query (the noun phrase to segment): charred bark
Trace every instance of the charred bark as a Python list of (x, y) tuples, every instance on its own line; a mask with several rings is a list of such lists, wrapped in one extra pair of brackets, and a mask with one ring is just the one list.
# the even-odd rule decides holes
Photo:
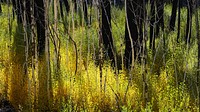
[(64, 18), (63, 4), (63, 2), (65, 7), (66, 13), (66, 15), (68, 15), (70, 8), (68, 1), (69, 0), (59, 0), (60, 7), (60, 11), (62, 19)]
[(61, 0), (65, 3), (64, 4), (66, 11), (67, 15), (68, 14), (70, 10), (70, 6), (68, 2), (68, 0)]
[(175, 24), (176, 20), (176, 15), (178, 3), (178, 0), (173, 0), (172, 12), (171, 15), (170, 26), (170, 30), (173, 31), (174, 31)]
[(164, 12), (164, 0), (161, 0), (157, 1), (156, 5), (157, 9), (156, 7), (158, 15), (157, 17), (158, 23), (156, 26), (156, 35), (158, 35), (160, 30), (160, 26), (161, 28), (161, 30), (164, 31), (164, 14), (163, 16)]
[(180, 2), (181, 4), (180, 0), (178, 0), (178, 26), (177, 39), (177, 43), (179, 43), (180, 33), (180, 28), (181, 22), (180, 24), (181, 19), (180, 21), (181, 10), (181, 6)]
[(193, 10), (192, 5), (192, 1), (191, 0), (187, 0), (187, 18), (186, 31), (185, 41), (188, 45), (190, 43), (191, 35), (192, 21), (192, 11), (193, 13), (192, 8)]
[(0, 2), (0, 13), (2, 13), (1, 0)]
[(47, 31), (45, 30), (49, 30), (48, 29), (46, 25), (47, 25), (47, 13), (45, 8), (47, 8), (47, 4), (46, 3), (45, 5), (43, 0), (35, 0), (35, 6), (36, 4), (35, 11), (36, 16), (35, 14), (37, 29), (38, 47), (37, 51), (38, 49), (38, 78), (39, 82), (38, 99), (38, 105), (39, 111), (44, 111), (44, 112), (48, 111), (52, 111), (50, 109), (50, 105), (52, 101), (51, 100), (52, 97), (51, 92), (51, 87), (52, 89), (50, 82), (51, 84), (51, 77), (49, 71), (49, 56), (48, 51), (49, 53), (47, 46)]
[(155, 23), (156, 19), (155, 15), (156, 17), (155, 12), (155, 1), (153, 0), (151, 0), (151, 14), (150, 27), (150, 46), (149, 44), (150, 49), (154, 50), (155, 48)]
[(15, 12), (17, 16), (17, 21), (18, 23), (22, 23), (23, 11), (23, 5), (22, 0), (12, 0), (13, 5)]
[(143, 5), (143, 1), (140, 0), (132, 1), (127, 0), (125, 4), (126, 10), (126, 15), (125, 32), (125, 49), (124, 60), (125, 68), (129, 69), (128, 68), (133, 64), (134, 58), (137, 62), (139, 60), (140, 62), (140, 57), (142, 49), (142, 43), (141, 45), (142, 38), (143, 18), (143, 9), (144, 11)]
[(83, 5), (84, 19), (87, 26), (88, 24), (88, 8), (87, 3), (88, 5), (87, 0), (83, 0)]
[(108, 56), (111, 60), (114, 65), (114, 52), (113, 41), (111, 27), (111, 14), (110, 9), (111, 11), (110, 1), (108, 0), (103, 0), (101, 5), (102, 9), (102, 36), (103, 40), (104, 50)]
[(164, 4), (163, 0), (158, 1), (152, 0), (151, 1), (151, 13), (150, 28), (150, 47), (153, 51), (155, 48), (155, 41), (156, 35), (157, 37), (160, 31), (160, 26), (163, 32), (164, 30), (164, 19), (163, 15), (164, 11)]
[(42, 56), (44, 54), (45, 50), (45, 13), (43, 0), (36, 0), (35, 3), (36, 5), (35, 10), (36, 14), (35, 12), (35, 18), (37, 18), (36, 20), (37, 30), (38, 44), (38, 48), (39, 56)]

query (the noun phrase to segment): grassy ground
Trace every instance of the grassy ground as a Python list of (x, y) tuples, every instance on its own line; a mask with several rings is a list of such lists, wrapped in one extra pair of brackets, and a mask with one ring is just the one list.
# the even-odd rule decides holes
[[(110, 65), (106, 60), (103, 67), (103, 85), (101, 90), (100, 85), (100, 72), (98, 66), (95, 64), (98, 56), (98, 25), (96, 17), (97, 16), (94, 9), (92, 11), (92, 18), (93, 22), (90, 27), (85, 27), (81, 25), (79, 16), (75, 14), (73, 18), (71, 14), (67, 18), (70, 34), (76, 43), (78, 50), (78, 67), (77, 74), (74, 75), (76, 67), (75, 61), (75, 50), (73, 45), (65, 31), (60, 20), (59, 27), (59, 34), (61, 41), (61, 75), (64, 86), (63, 88), (58, 88), (59, 80), (52, 70), (52, 76), (53, 83), (55, 108), (59, 107), (61, 111), (67, 112), (72, 111), (86, 111), (90, 112), (103, 111), (121, 111), (125, 112), (136, 111), (159, 111), (163, 112), (174, 111), (200, 111), (196, 104), (197, 100), (196, 94), (196, 83), (195, 83), (197, 63), (197, 43), (195, 37), (195, 24), (193, 21), (192, 38), (193, 38), (189, 49), (182, 41), (178, 45), (176, 42), (176, 31), (168, 33), (167, 29), (171, 12), (171, 6), (165, 6), (165, 32), (158, 37), (156, 41), (157, 45), (156, 49), (156, 53), (154, 57), (151, 56), (151, 52), (149, 49), (146, 69), (147, 67), (147, 74), (146, 72), (148, 83), (148, 106), (144, 105), (143, 90), (143, 86), (142, 67), (137, 64), (132, 72), (128, 74), (124, 70), (120, 70), (118, 75), (116, 74)], [(0, 15), (0, 77), (0, 93), (3, 93), (6, 82), (10, 81), (6, 79), (6, 75), (9, 77), (11, 67), (10, 56), (12, 41), (16, 25), (15, 20), (12, 25), (13, 30), (9, 33), (9, 19), (7, 7), (3, 5), (3, 14)], [(124, 37), (125, 15), (123, 10), (112, 7), (112, 31), (116, 50), (118, 54), (122, 56), (124, 53)], [(186, 9), (182, 9), (181, 28), (181, 40), (183, 40), (185, 30), (186, 18)], [(53, 63), (53, 46), (51, 41), (51, 59)], [(57, 100), (62, 96), (62, 104), (56, 105)], [(166, 45), (164, 50), (163, 42), (163, 38), (166, 38)], [(72, 29), (73, 24), (71, 19), (74, 18), (74, 29)], [(59, 89), (63, 90), (61, 94), (57, 94)], [(131, 75), (131, 81), (128, 80)], [(52, 69), (53, 71), (53, 64), (52, 65)]]

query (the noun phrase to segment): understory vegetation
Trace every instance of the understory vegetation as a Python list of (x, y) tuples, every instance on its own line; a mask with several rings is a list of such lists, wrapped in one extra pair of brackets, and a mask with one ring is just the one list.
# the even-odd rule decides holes
[[(64, 22), (61, 18), (58, 18), (58, 35), (60, 43), (60, 69), (59, 74), (56, 73), (55, 69), (55, 47), (53, 38), (50, 37), (50, 76), (49, 78), (52, 80), (52, 88), (53, 99), (51, 107), (53, 111), (70, 112), (75, 111), (98, 112), (96, 111), (109, 112), (154, 111), (167, 112), (181, 111), (185, 112), (194, 111), (199, 112), (199, 103), (197, 80), (198, 62), (197, 58), (198, 49), (196, 35), (196, 25), (194, 21), (192, 24), (192, 36), (190, 44), (186, 46), (184, 39), (185, 35), (186, 19), (186, 8), (181, 9), (181, 40), (178, 44), (176, 40), (177, 35), (176, 26), (174, 31), (171, 32), (168, 30), (171, 12), (171, 5), (166, 5), (164, 10), (165, 26), (164, 32), (161, 31), (159, 35), (156, 39), (156, 51), (154, 52), (149, 49), (149, 39), (147, 42), (147, 59), (144, 71), (144, 66), (136, 62), (132, 71), (126, 70), (123, 65), (123, 58), (125, 47), (124, 39), (125, 33), (125, 10), (117, 7), (112, 6), (111, 15), (113, 41), (117, 56), (117, 61), (122, 64), (118, 64), (119, 71), (112, 67), (105, 51), (105, 58), (102, 70), (99, 69), (99, 40), (98, 36), (99, 30), (99, 24), (97, 18), (97, 13), (95, 7), (89, 9), (88, 11), (92, 21), (91, 25), (87, 26), (85, 25), (83, 15), (78, 13), (69, 13)], [(12, 7), (4, 4), (2, 6), (2, 13), (0, 15), (0, 89), (1, 97), (6, 97), (9, 99), (14, 99), (12, 93), (14, 87), (20, 87), (20, 84), (13, 84), (14, 79), (21, 81), (22, 77), (14, 72), (21, 68), (13, 64), (13, 51), (15, 48), (14, 37), (18, 36), (19, 38), (24, 34), (18, 34), (17, 24), (12, 14)], [(14, 91), (15, 95), (20, 95), (22, 99), (17, 99), (15, 100), (26, 100), (26, 107), (20, 107), (25, 110), (34, 110), (38, 108), (37, 103), (39, 82), (37, 72), (38, 66), (28, 68), (27, 85), (25, 87), (28, 93), (28, 99), (24, 99), (20, 91)], [(53, 24), (54, 18), (50, 16), (49, 19), (49, 23), (50, 29), (53, 29)], [(147, 83), (145, 85), (143, 74), (146, 76)], [(31, 64), (31, 57), (28, 61), (28, 64)], [(144, 86), (147, 86), (147, 91), (144, 91)], [(18, 108), (23, 104), (18, 104), (16, 108)], [(102, 72), (102, 80), (100, 75)], [(23, 40), (19, 42), (24, 42)]]

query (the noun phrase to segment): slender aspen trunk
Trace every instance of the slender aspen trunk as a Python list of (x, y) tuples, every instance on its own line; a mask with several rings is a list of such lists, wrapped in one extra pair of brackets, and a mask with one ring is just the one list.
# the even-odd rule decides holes
[(97, 10), (98, 14), (97, 12), (97, 17), (99, 25), (99, 35), (98, 33), (99, 41), (99, 63), (100, 77), (100, 91), (104, 90), (103, 89), (103, 87), (101, 86), (103, 86), (102, 82), (103, 68), (103, 45), (102, 30), (101, 26), (102, 22), (101, 24), (101, 17), (100, 19), (101, 15), (100, 11), (101, 13), (100, 9), (101, 5), (101, 0), (98, 0), (97, 6)]
[(144, 105), (147, 106), (148, 100), (148, 75), (146, 71), (146, 63), (147, 57), (147, 53), (146, 49), (147, 51), (146, 44), (147, 40), (148, 24), (148, 16), (147, 16), (148, 14), (145, 3), (145, 0), (143, 0), (143, 10), (142, 8), (143, 12), (143, 16), (144, 20), (143, 29), (144, 33), (143, 31), (142, 44), (142, 57), (141, 61), (142, 67), (143, 83), (143, 93), (144, 101)]
[(36, 79), (37, 67), (37, 51), (36, 36), (35, 22), (34, 13), (35, 15), (34, 9), (35, 11), (34, 5), (34, 1), (36, 0), (31, 0), (30, 4), (30, 8), (31, 22), (30, 29), (31, 27), (31, 52), (30, 50), (31, 56), (31, 62), (32, 60), (31, 64), (32, 72), (31, 71), (32, 75), (33, 91), (33, 107), (32, 107), (35, 112), (38, 110), (36, 108), (37, 104), (37, 83)]
[(29, 92), (31, 92), (30, 88), (31, 90), (30, 83), (28, 70), (28, 66), (29, 50), (29, 43), (28, 34), (29, 36), (28, 31), (29, 33), (28, 28), (29, 27), (28, 24), (29, 26), (27, 15), (29, 15), (27, 9), (29, 8), (27, 8), (28, 6), (26, 1), (24, 0), (23, 3), (24, 10), (23, 11), (23, 21), (22, 19), (23, 23), (24, 37), (25, 48), (24, 46), (25, 50), (24, 48), (25, 53), (25, 57), (24, 68), (24, 73), (25, 77), (24, 78), (26, 79), (22, 79), (26, 81), (25, 84), (26, 87), (25, 88), (24, 92), (26, 92), (25, 94), (27, 97), (25, 104), (26, 102), (26, 104), (24, 108), (24, 110), (29, 111), (30, 111), (31, 107), (31, 102), (30, 97), (31, 93)]
[(53, 37), (54, 43), (54, 70), (55, 74), (58, 79), (57, 78), (58, 84), (58, 93), (59, 99), (58, 101), (60, 102), (57, 102), (59, 106), (60, 105), (61, 107), (62, 99), (63, 89), (63, 85), (62, 76), (60, 68), (60, 42), (58, 34), (59, 33), (58, 30), (58, 0), (54, 0), (54, 33)]

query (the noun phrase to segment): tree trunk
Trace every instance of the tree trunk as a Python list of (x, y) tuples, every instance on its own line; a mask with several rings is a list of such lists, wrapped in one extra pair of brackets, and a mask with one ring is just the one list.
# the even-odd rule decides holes
[(163, 0), (155, 1), (156, 0), (151, 0), (151, 13), (150, 28), (150, 47), (154, 52), (155, 48), (155, 41), (156, 35), (157, 37), (160, 31), (160, 26), (163, 32), (164, 30), (164, 16), (163, 18), (164, 10), (164, 4)]
[(176, 20), (176, 16), (177, 8), (178, 0), (173, 0), (172, 12), (171, 15), (170, 26), (170, 30), (173, 31), (174, 31), (175, 24)]
[(46, 58), (45, 46), (45, 42), (46, 38), (45, 37), (47, 36), (45, 30), (46, 26), (45, 17), (45, 7), (43, 0), (35, 0), (35, 4), (36, 6), (35, 8), (37, 13), (36, 14), (37, 35), (38, 39), (38, 55), (39, 53), (38, 60), (38, 67), (39, 69), (38, 74), (39, 84), (38, 101), (38, 105), (39, 111), (49, 111), (49, 102), (48, 95), (49, 97), (48, 88), (48, 72)]
[(35, 10), (36, 10), (35, 12), (36, 16), (37, 20), (36, 18), (37, 30), (38, 44), (38, 48), (39, 56), (40, 56), (44, 55), (45, 51), (45, 15), (44, 15), (45, 13), (43, 0), (35, 0), (35, 6), (36, 4)]
[(179, 0), (178, 1), (178, 26), (177, 39), (177, 43), (179, 43), (180, 33), (180, 27), (181, 23), (179, 22), (181, 22), (180, 18), (181, 12), (181, 5), (180, 7), (181, 3), (180, 5), (181, 1)]
[(62, 0), (64, 3), (66, 10), (67, 15), (68, 14), (70, 10), (70, 6), (69, 5), (68, 0)]
[(2, 13), (1, 0), (0, 2), (0, 13)]
[(59, 0), (60, 10), (61, 17), (64, 21), (64, 16), (63, 9), (62, 0)]
[(87, 6), (88, 2), (87, 0), (83, 0), (83, 8), (84, 16), (85, 24), (88, 25), (88, 4)]
[(187, 19), (186, 32), (185, 40), (186, 44), (189, 44), (190, 43), (191, 35), (192, 21), (192, 1), (191, 0), (187, 0)]
[(37, 38), (35, 34), (36, 34), (36, 30), (35, 25), (36, 25), (34, 17), (34, 12), (35, 14), (34, 9), (35, 9), (34, 6), (35, 8), (34, 4), (34, 0), (32, 0), (30, 3), (30, 8), (31, 22), (30, 26), (31, 32), (30, 31), (31, 35), (30, 33), (31, 41), (31, 52), (30, 50), (31, 56), (31, 66), (32, 70), (31, 72), (33, 84), (33, 104), (32, 108), (34, 109), (34, 112), (38, 111), (37, 110), (37, 84), (35, 70), (37, 73), (37, 61), (35, 60), (39, 59), (37, 57), (37, 43), (36, 45), (37, 39), (35, 38)]
[(125, 53), (124, 60), (125, 68), (127, 68), (127, 70), (130, 66), (130, 64), (132, 69), (134, 63), (133, 63), (135, 58), (137, 62), (138, 57), (139, 58), (140, 58), (140, 54), (142, 53), (138, 52), (141, 50), (142, 46), (141, 47), (142, 33), (142, 26), (143, 22), (142, 18), (143, 18), (142, 12), (143, 8), (143, 1), (139, 0), (134, 1), (126, 0), (125, 2), (126, 16), (125, 33)]
[(70, 8), (68, 1), (69, 0), (59, 0), (60, 7), (60, 11), (62, 19), (64, 18), (63, 7), (62, 3), (64, 3), (64, 4), (66, 11), (66, 16), (69, 12)]
[(155, 17), (157, 17), (156, 21), (157, 19), (158, 23), (156, 26), (156, 35), (158, 35), (160, 30), (160, 26), (163, 32), (164, 30), (164, 0), (160, 0), (156, 2), (156, 10), (158, 14), (159, 15)]
[(59, 102), (55, 102), (58, 104), (59, 108), (59, 110), (62, 104), (62, 100), (63, 96), (62, 97), (63, 91), (63, 85), (62, 76), (60, 68), (60, 46), (58, 27), (58, 0), (54, 0), (54, 34), (53, 38), (54, 42), (54, 73), (57, 78), (58, 84), (58, 89), (57, 93), (59, 98), (58, 101)]
[(155, 23), (156, 19), (155, 15), (156, 17), (155, 12), (155, 1), (153, 0), (151, 0), (151, 14), (150, 18), (151, 16), (150, 25), (150, 46), (149, 44), (150, 50), (151, 48), (153, 52), (155, 49)]
[(110, 13), (111, 8), (110, 1), (108, 0), (103, 0), (101, 4), (102, 10), (102, 35), (103, 40), (104, 50), (110, 59), (111, 59), (112, 63), (113, 65), (115, 61), (114, 58), (114, 52), (113, 41), (111, 27), (111, 11)]
[(11, 101), (16, 108), (20, 105), (26, 110), (28, 109), (28, 66), (28, 58), (29, 54), (28, 47), (29, 47), (28, 42), (29, 41), (27, 37), (28, 37), (28, 28), (30, 23), (27, 18), (31, 17), (30, 16), (30, 9), (29, 4), (31, 2), (28, 2), (20, 0), (13, 0), (13, 6), (17, 15), (17, 20), (18, 24), (16, 28), (15, 36), (14, 37), (12, 57), (12, 71), (13, 73), (11, 77)]
[(15, 12), (17, 16), (17, 21), (18, 23), (22, 23), (22, 17), (23, 13), (22, 15), (23, 11), (23, 5), (22, 0), (12, 0), (13, 6), (15, 10)]
[(74, 4), (74, 12), (77, 12), (77, 0), (73, 0)]

